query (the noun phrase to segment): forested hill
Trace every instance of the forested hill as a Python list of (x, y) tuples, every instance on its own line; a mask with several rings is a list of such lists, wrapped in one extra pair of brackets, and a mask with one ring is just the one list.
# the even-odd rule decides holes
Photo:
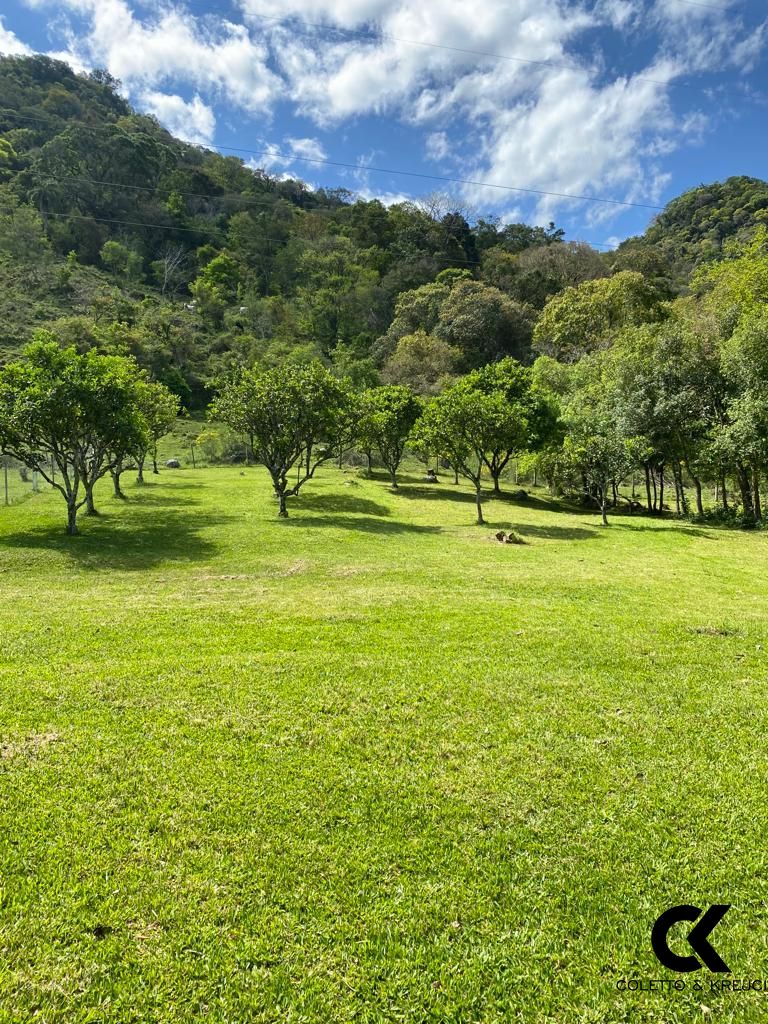
[(204, 403), (211, 380), (234, 363), (272, 364), (317, 356), (361, 384), (400, 379), (426, 394), (444, 377), (508, 354), (527, 361), (535, 326), (548, 300), (568, 286), (630, 270), (644, 273), (654, 300), (672, 296), (698, 262), (717, 256), (725, 239), (752, 227), (768, 205), (768, 184), (744, 177), (691, 192), (674, 201), (641, 238), (628, 241), (615, 253), (600, 253), (582, 243), (564, 241), (562, 231), (474, 217), (444, 196), (387, 207), (341, 190), (312, 190), (299, 180), (280, 180), (241, 161), (175, 140), (154, 118), (137, 114), (119, 95), (116, 82), (103, 72), (79, 76), (61, 62), (36, 56), (0, 59), (0, 355), (17, 351), (38, 327), (51, 325), (60, 341), (132, 353), (191, 405)]
[(745, 240), (758, 223), (768, 221), (768, 182), (747, 176), (736, 176), (720, 182), (691, 189), (670, 202), (642, 236), (629, 239), (617, 249), (617, 260), (634, 260), (639, 269), (657, 262), (663, 268), (668, 268), (679, 285), (683, 284), (697, 266), (719, 257), (727, 240), (731, 238)]

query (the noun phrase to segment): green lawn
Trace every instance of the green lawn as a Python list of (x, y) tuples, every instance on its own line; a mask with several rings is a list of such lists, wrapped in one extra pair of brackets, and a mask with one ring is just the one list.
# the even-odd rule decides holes
[[(615, 1022), (766, 1021), (768, 992), (624, 993), (615, 987), (620, 978), (671, 978), (649, 951), (650, 925), (672, 903), (734, 904), (711, 939), (738, 979), (768, 977), (767, 725), (768, 537), (622, 516), (604, 531), (595, 515), (546, 503), (487, 502), (488, 528), (473, 527), (473, 498), (468, 489), (408, 483), (395, 495), (384, 484), (328, 468), (307, 486), (287, 522), (278, 522), (262, 469), (166, 470), (120, 504), (101, 489), (101, 519), (83, 520), (80, 538), (64, 537), (64, 503), (49, 491), (0, 512), (0, 1016), (1, 1024), (334, 1022)], [(491, 534), (513, 525), (526, 544), (499, 546)]]

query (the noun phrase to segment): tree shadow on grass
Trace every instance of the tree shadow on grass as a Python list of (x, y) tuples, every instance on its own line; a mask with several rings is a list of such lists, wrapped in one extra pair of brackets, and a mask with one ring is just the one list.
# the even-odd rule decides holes
[[(616, 528), (638, 533), (643, 532), (658, 531), (682, 533), (690, 536), (713, 540), (712, 531), (718, 529), (714, 526), (705, 528), (682, 522), (673, 524), (669, 519), (649, 516), (641, 518), (636, 516), (633, 521), (627, 521), (625, 517), (617, 517), (609, 513), (609, 524)], [(726, 526), (721, 529), (729, 533), (736, 528)]]
[(115, 517), (107, 513), (94, 518), (79, 517), (80, 534), (74, 537), (65, 535), (63, 516), (52, 525), (4, 535), (0, 541), (0, 547), (47, 551), (64, 555), (80, 568), (96, 571), (142, 571), (169, 561), (195, 562), (210, 559), (219, 548), (215, 543), (201, 534), (202, 530), (227, 523), (227, 517), (214, 513), (153, 510), (149, 515)]
[(113, 495), (96, 501), (99, 513), (108, 516), (111, 510), (120, 507), (130, 508), (137, 511), (143, 508), (159, 508), (170, 507), (178, 509), (198, 506), (200, 502), (197, 498), (187, 495), (180, 495), (165, 491), (154, 493), (139, 489), (126, 491), (123, 498), (117, 498)]
[[(475, 495), (473, 491), (461, 491), (443, 486), (436, 484), (426, 484), (421, 487), (403, 483), (395, 493), (399, 496), (412, 499), (426, 500), (431, 499), (438, 499), (475, 504)], [(484, 503), (488, 498), (484, 495)]]
[(593, 512), (592, 508), (556, 498), (541, 498), (529, 493), (523, 498), (517, 498), (503, 491), (499, 494), (492, 492), (487, 492), (487, 499), (502, 504), (518, 508), (527, 508), (532, 510), (573, 515)]
[(355, 513), (364, 515), (385, 517), (392, 513), (389, 508), (371, 500), (344, 493), (322, 494), (314, 494), (301, 492), (298, 496), (289, 499), (289, 510), (292, 506), (298, 511), (308, 510), (326, 513)]
[(599, 539), (603, 535), (600, 531), (578, 526), (566, 527), (558, 525), (544, 526), (525, 524), (519, 525), (513, 524), (509, 527), (525, 539), (532, 538), (567, 541), (572, 540), (590, 540)]
[(374, 534), (396, 534), (407, 533), (427, 535), (442, 533), (442, 527), (406, 523), (394, 520), (381, 519), (369, 516), (355, 516), (339, 514), (324, 516), (295, 514), (298, 510), (289, 513), (289, 518), (278, 521), (282, 527), (302, 528), (331, 527)]
[[(501, 506), (510, 509), (518, 508), (559, 514), (580, 515), (592, 513), (592, 509), (568, 503), (558, 499), (544, 499), (529, 495), (525, 498), (514, 498), (503, 492), (499, 495), (484, 488), (482, 495), (482, 503), (487, 515), (493, 517), (495, 508)], [(476, 500), (474, 490), (457, 490), (454, 485), (434, 485), (426, 484), (422, 486), (404, 486), (397, 493), (404, 497), (414, 499), (440, 499), (474, 505)]]

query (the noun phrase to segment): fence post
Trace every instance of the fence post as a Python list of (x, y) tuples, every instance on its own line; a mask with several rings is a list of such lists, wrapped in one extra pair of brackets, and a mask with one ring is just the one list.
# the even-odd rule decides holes
[(6, 506), (10, 505), (9, 498), (8, 469), (8, 457), (7, 455), (3, 457), (4, 475), (4, 481), (5, 503)]

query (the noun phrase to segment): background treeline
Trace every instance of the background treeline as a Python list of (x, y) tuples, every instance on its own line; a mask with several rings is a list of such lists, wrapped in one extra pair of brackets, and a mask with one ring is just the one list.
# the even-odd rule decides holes
[[(647, 510), (705, 511), (710, 484), (723, 511), (755, 521), (761, 517), (760, 480), (766, 469), (768, 368), (765, 327), (768, 184), (745, 176), (693, 190), (673, 201), (643, 234), (604, 254), (584, 243), (564, 241), (563, 231), (478, 217), (441, 194), (388, 207), (341, 190), (314, 190), (172, 137), (153, 118), (134, 113), (106, 72), (78, 75), (60, 62), (39, 56), (0, 59), (0, 360), (10, 361), (41, 328), (64, 349), (133, 359), (143, 379), (164, 385), (188, 411), (201, 411), (249, 372), (255, 380), (290, 367), (319, 366), (359, 397), (376, 387), (403, 388), (421, 403), (407, 443), (444, 459), (477, 483), (504, 458), (526, 454), (554, 490), (580, 493), (606, 507), (621, 500), (621, 482), (637, 473)], [(475, 417), (505, 418), (501, 405), (522, 403), (511, 444), (488, 450), (485, 440), (464, 438), (462, 451), (449, 452), (445, 417), (473, 407)], [(529, 425), (541, 403), (552, 413), (546, 429)], [(481, 410), (477, 394), (492, 392), (498, 408)], [(505, 365), (510, 379), (499, 384), (489, 367)], [(524, 369), (526, 397), (509, 382)]]

